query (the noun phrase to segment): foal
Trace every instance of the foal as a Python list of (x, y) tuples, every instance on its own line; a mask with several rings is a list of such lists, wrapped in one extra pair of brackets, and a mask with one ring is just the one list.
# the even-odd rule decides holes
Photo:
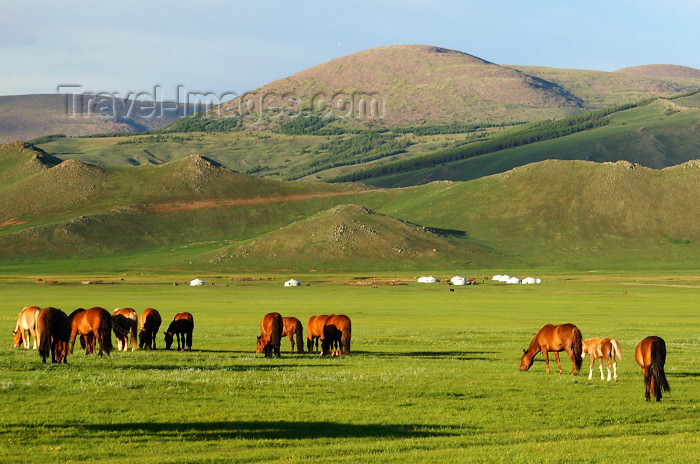
[(593, 368), (595, 359), (599, 359), (599, 367), (601, 375), (601, 380), (605, 380), (603, 372), (603, 358), (607, 366), (607, 381), (611, 381), (611, 365), (610, 358), (612, 358), (612, 363), (615, 383), (618, 381), (616, 356), (622, 359), (620, 348), (618, 343), (615, 339), (607, 338), (591, 338), (582, 341), (582, 359), (585, 359), (586, 355), (590, 354), (591, 359), (589, 376), (588, 379), (591, 380), (593, 375)]

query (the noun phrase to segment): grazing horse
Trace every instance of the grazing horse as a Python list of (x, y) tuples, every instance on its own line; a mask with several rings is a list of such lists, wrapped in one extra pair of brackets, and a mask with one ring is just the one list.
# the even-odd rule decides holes
[(52, 307), (48, 307), (41, 310), (37, 316), (37, 333), (39, 341), (38, 349), (43, 362), (46, 363), (47, 356), (51, 356), (52, 363), (67, 363), (67, 357), (71, 331), (68, 317), (62, 310)]
[[(308, 322), (307, 327), (307, 348), (310, 353), (317, 352), (319, 351), (319, 341), (323, 334), (323, 327), (325, 323), (326, 319), (328, 319), (329, 315), (320, 315), (318, 316), (311, 316)], [(314, 341), (315, 343), (315, 352), (314, 349)]]
[(335, 356), (350, 355), (351, 333), (351, 320), (345, 315), (331, 315), (326, 319), (323, 330), (323, 335), (321, 339), (321, 356), (329, 354)]
[(137, 344), (137, 337), (138, 319), (136, 311), (131, 308), (117, 308), (112, 315), (112, 322), (113, 328), (117, 341), (118, 351), (127, 351), (129, 336), (131, 337), (131, 352), (135, 351)]
[(546, 324), (535, 336), (521, 358), (520, 371), (527, 371), (533, 364), (534, 357), (538, 352), (542, 351), (546, 362), (546, 373), (550, 372), (548, 352), (553, 350), (558, 367), (559, 374), (562, 374), (562, 370), (559, 357), (559, 352), (565, 350), (572, 360), (573, 364), (573, 370), (572, 375), (577, 375), (582, 363), (582, 336), (580, 331), (574, 324), (566, 324), (558, 325)]
[(156, 349), (156, 337), (162, 322), (161, 316), (157, 310), (152, 308), (147, 308), (140, 314), (140, 320), (141, 328), (139, 334), (139, 348)]
[(618, 381), (616, 356), (622, 359), (621, 351), (618, 343), (615, 339), (605, 338), (590, 338), (582, 341), (582, 359), (585, 359), (586, 355), (590, 354), (591, 359), (588, 379), (592, 380), (594, 363), (595, 359), (599, 359), (599, 367), (601, 376), (601, 380), (605, 380), (603, 372), (603, 358), (607, 366), (607, 381), (611, 381), (611, 357), (615, 382)]
[[(185, 351), (185, 347), (187, 346), (187, 350), (191, 351), (192, 341), (192, 334), (194, 326), (193, 317), (190, 313), (186, 312), (177, 313), (166, 332), (164, 332), (166, 349), (167, 351), (171, 348), (173, 341), (173, 335), (176, 335), (178, 344), (178, 350)], [(181, 343), (181, 337), (182, 339), (182, 346)]]
[(296, 337), (297, 352), (303, 355), (303, 325), (299, 319), (292, 317), (283, 317), (283, 329), (281, 335), (283, 337), (288, 335), (291, 345), (291, 349), (290, 353), (294, 354), (295, 342), (294, 337)]
[(666, 355), (666, 347), (665, 342), (662, 338), (655, 336), (651, 336), (642, 340), (636, 348), (635, 355), (636, 361), (642, 369), (645, 387), (645, 398), (648, 403), (650, 400), (650, 394), (656, 397), (656, 401), (660, 401), (662, 397), (662, 391), (670, 391), (670, 387), (667, 381), (664, 370)]
[(259, 353), (264, 352), (266, 357), (272, 357), (274, 355), (280, 358), (280, 348), (283, 325), (282, 316), (278, 313), (275, 312), (266, 314), (262, 320), (260, 325), (261, 329), (261, 335), (257, 337), (257, 343), (256, 352)]
[(35, 306), (33, 306), (23, 308), (19, 315), (16, 326), (13, 332), (14, 336), (14, 346), (17, 347), (23, 345), (25, 349), (29, 349), (30, 343), (30, 335), (34, 342), (33, 349), (37, 349), (36, 318), (41, 309)]
[(98, 355), (102, 356), (104, 351), (108, 356), (113, 348), (111, 336), (112, 332), (112, 317), (108, 311), (100, 307), (94, 307), (87, 310), (81, 308), (71, 313), (68, 317), (71, 328), (71, 354), (73, 351), (77, 334), (86, 336), (87, 340), (87, 345), (86, 354), (94, 353), (95, 349), (95, 342), (98, 341), (100, 345), (100, 349)]

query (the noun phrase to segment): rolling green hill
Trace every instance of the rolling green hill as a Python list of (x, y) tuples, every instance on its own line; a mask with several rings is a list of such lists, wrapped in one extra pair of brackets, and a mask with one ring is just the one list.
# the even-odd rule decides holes
[[(695, 268), (700, 257), (700, 216), (695, 214), (700, 186), (700, 164), (696, 161), (656, 171), (626, 162), (544, 161), (467, 182), (438, 182), (416, 187), (395, 189), (369, 189), (361, 185), (290, 182), (268, 180), (237, 173), (202, 157), (190, 157), (160, 166), (114, 168), (69, 161), (58, 163), (25, 145), (15, 144), (0, 148), (8, 169), (1, 171), (6, 182), (0, 189), (0, 251), (6, 272), (16, 266), (62, 270), (78, 265), (99, 269), (195, 267), (209, 269), (438, 269), (524, 267), (570, 269)], [(44, 157), (47, 164), (31, 164)]]
[(356, 180), (383, 187), (410, 186), (438, 180), (468, 180), (509, 170), (517, 166), (549, 159), (587, 160), (600, 162), (624, 160), (657, 169), (680, 164), (690, 160), (700, 158), (700, 94), (696, 94), (671, 100), (660, 99), (605, 116), (603, 123), (575, 133), (538, 142), (528, 140), (531, 129), (526, 127), (518, 131), (525, 134), (523, 144), (514, 148), (490, 149), (470, 154), (470, 149), (478, 147), (479, 143), (443, 153), (447, 155), (464, 155), (447, 158), (438, 151), (426, 158), (417, 158), (399, 163), (389, 164), (365, 173), (360, 170), (340, 179), (347, 180)]

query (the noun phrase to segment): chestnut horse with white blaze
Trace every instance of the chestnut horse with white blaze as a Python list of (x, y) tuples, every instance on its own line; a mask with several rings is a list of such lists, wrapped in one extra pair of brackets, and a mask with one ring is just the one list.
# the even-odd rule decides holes
[(662, 338), (655, 336), (649, 336), (642, 340), (636, 348), (635, 354), (635, 358), (642, 370), (644, 378), (646, 402), (650, 402), (650, 395), (656, 397), (656, 401), (660, 401), (662, 397), (662, 391), (670, 391), (670, 387), (666, 378), (664, 368), (666, 356), (666, 347), (665, 342)]
[(147, 308), (140, 314), (140, 322), (141, 328), (139, 334), (139, 347), (147, 349), (156, 349), (156, 339), (162, 320), (158, 310), (151, 308)]
[(283, 328), (282, 316), (278, 313), (274, 312), (275, 313), (269, 313), (264, 316), (260, 324), (261, 331), (261, 335), (257, 337), (256, 353), (265, 353), (265, 357), (272, 357), (273, 355), (280, 357), (281, 336)]
[(16, 327), (13, 332), (14, 336), (14, 346), (18, 348), (22, 344), (25, 349), (29, 349), (30, 343), (30, 337), (34, 339), (33, 349), (37, 349), (37, 345), (36, 318), (41, 309), (35, 306), (31, 306), (23, 308), (18, 317)]
[(573, 370), (572, 375), (577, 375), (582, 363), (582, 336), (580, 331), (574, 324), (565, 324), (559, 325), (545, 324), (535, 336), (521, 358), (520, 371), (526, 371), (532, 366), (535, 355), (542, 350), (546, 363), (546, 373), (550, 372), (548, 352), (553, 350), (560, 375), (563, 371), (560, 363), (559, 354), (560, 351), (566, 351), (573, 363)]
[[(308, 322), (307, 327), (307, 348), (309, 353), (318, 352), (319, 350), (319, 341), (323, 334), (323, 328), (326, 320), (328, 319), (329, 315), (320, 315), (316, 316), (311, 316)], [(314, 342), (315, 344), (315, 352), (314, 349)]]
[(112, 316), (108, 311), (100, 307), (94, 307), (87, 310), (79, 309), (70, 314), (68, 317), (71, 328), (71, 354), (73, 350), (77, 334), (84, 335), (89, 340), (86, 354), (91, 352), (94, 353), (94, 344), (97, 340), (101, 346), (98, 355), (101, 356), (105, 353), (109, 355), (113, 347), (111, 338), (112, 330)]
[(283, 324), (282, 337), (286, 336), (289, 338), (291, 345), (291, 349), (290, 353), (293, 354), (295, 346), (295, 336), (296, 338), (297, 353), (303, 354), (303, 326), (300, 320), (294, 317), (283, 317)]
[(131, 308), (116, 308), (112, 315), (113, 328), (117, 342), (118, 351), (127, 351), (129, 337), (131, 337), (131, 352), (135, 351), (137, 344), (137, 339), (138, 319), (136, 311)]
[(599, 359), (599, 367), (601, 376), (601, 380), (605, 380), (603, 372), (603, 358), (607, 366), (607, 381), (611, 381), (611, 358), (615, 382), (618, 381), (616, 356), (622, 359), (620, 348), (618, 343), (615, 339), (607, 338), (591, 338), (582, 341), (582, 360), (590, 354), (591, 359), (588, 379), (591, 380), (593, 375), (593, 370), (595, 359)]
[(187, 350), (191, 351), (192, 341), (192, 334), (194, 326), (193, 317), (189, 312), (182, 312), (176, 314), (173, 321), (164, 333), (165, 339), (166, 350), (170, 349), (173, 343), (174, 335), (177, 337), (178, 351), (184, 351), (187, 346)]
[(46, 359), (49, 355), (53, 363), (67, 363), (67, 359), (71, 332), (68, 316), (61, 310), (53, 307), (48, 307), (42, 309), (37, 316), (37, 332), (39, 341), (38, 350), (43, 362), (46, 363)]
[(329, 354), (335, 356), (350, 355), (351, 335), (351, 320), (345, 315), (331, 315), (326, 319), (321, 340), (321, 356)]

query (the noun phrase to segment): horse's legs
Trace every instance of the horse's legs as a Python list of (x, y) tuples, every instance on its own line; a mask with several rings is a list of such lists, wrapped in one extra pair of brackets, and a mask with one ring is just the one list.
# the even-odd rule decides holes
[(294, 352), (295, 343), (294, 340), (294, 336), (295, 334), (293, 332), (288, 335), (289, 341), (290, 339), (291, 349), (290, 354), (293, 354)]
[(560, 362), (559, 353), (558, 351), (554, 351), (555, 359), (557, 363), (558, 367), (558, 370), (559, 374), (562, 374), (563, 372)]
[(648, 403), (650, 400), (650, 394), (651, 382), (649, 370), (648, 368), (643, 367), (642, 370), (643, 375), (644, 379), (645, 389), (645, 398)]
[(613, 365), (614, 379), (616, 383), (618, 381), (617, 368), (617, 364), (616, 359), (614, 353), (613, 356)]
[(593, 380), (592, 379), (594, 364), (595, 361), (593, 356), (591, 353), (590, 362), (590, 366), (588, 379), (591, 380)]
[(652, 396), (656, 397), (656, 401), (660, 401), (661, 397), (661, 391), (658, 385), (657, 384), (656, 379), (654, 375), (650, 373), (651, 377), (650, 385), (651, 393)]
[[(607, 368), (607, 381), (611, 381), (611, 364), (610, 359), (609, 357), (605, 357), (606, 364)], [(601, 376), (602, 374), (602, 366), (601, 368)]]
[(75, 341), (77, 336), (77, 330), (73, 330), (71, 331), (70, 342), (71, 342), (70, 353), (72, 354), (74, 350)]
[(601, 380), (605, 380), (603, 369), (603, 357), (599, 358), (599, 368), (601, 376)]

